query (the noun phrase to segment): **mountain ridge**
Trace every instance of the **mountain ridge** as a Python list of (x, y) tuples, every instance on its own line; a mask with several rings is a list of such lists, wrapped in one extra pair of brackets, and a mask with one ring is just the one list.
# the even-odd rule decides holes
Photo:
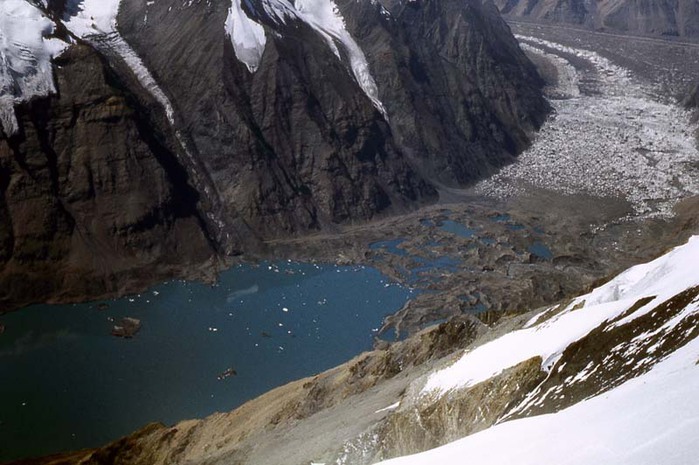
[(520, 18), (553, 23), (564, 23), (577, 25), (600, 31), (628, 33), (628, 34), (687, 38), (694, 39), (699, 38), (699, 4), (693, 0), (663, 0), (659, 1), (639, 0), (605, 0), (592, 2), (585, 0), (535, 0), (531, 1), (509, 0), (495, 0), (495, 4), (505, 16), (513, 19)]

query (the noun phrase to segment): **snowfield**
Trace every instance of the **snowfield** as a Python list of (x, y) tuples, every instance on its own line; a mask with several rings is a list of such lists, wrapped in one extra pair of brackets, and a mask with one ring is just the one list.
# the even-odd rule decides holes
[(82, 38), (95, 34), (103, 34), (110, 33), (116, 30), (116, 20), (120, 3), (121, 0), (83, 0), (77, 4), (77, 13), (73, 16), (66, 19), (65, 24), (71, 32)]
[[(430, 376), (423, 390), (423, 395), (440, 396), (454, 389), (460, 389), (471, 386), (495, 376), (503, 371), (535, 356), (540, 356), (543, 360), (542, 369), (549, 370), (567, 347), (605, 322), (618, 317), (640, 300), (647, 297), (652, 299), (615, 324), (619, 325), (626, 324), (643, 315), (682, 291), (699, 285), (699, 236), (694, 236), (686, 244), (651, 262), (633, 267), (586, 295), (576, 298), (560, 313), (542, 322), (538, 322), (547, 312), (543, 312), (529, 322), (524, 329), (513, 332), (464, 354), (461, 359), (449, 367)], [(695, 301), (686, 308), (683, 318), (699, 311), (699, 302)]]
[[(507, 421), (507, 416), (493, 427), (433, 450), (380, 463), (386, 465), (444, 465), (468, 463), (481, 464), (556, 464), (577, 465), (597, 463), (639, 465), (648, 464), (685, 465), (696, 462), (696, 447), (699, 437), (699, 338), (692, 339), (663, 358), (653, 359), (654, 350), (662, 341), (650, 348), (642, 343), (662, 333), (668, 340), (681, 322), (699, 313), (699, 297), (695, 297), (680, 308), (676, 315), (653, 330), (641, 332), (610, 351), (609, 357), (620, 355), (622, 360), (634, 361), (633, 355), (648, 354), (638, 365), (648, 364), (651, 368), (611, 389), (552, 414), (541, 415)], [(542, 370), (551, 371), (565, 348), (599, 326), (608, 323), (607, 330), (626, 325), (683, 292), (699, 286), (699, 236), (693, 236), (688, 243), (649, 263), (633, 267), (606, 284), (575, 300), (553, 317), (548, 310), (531, 319), (523, 329), (509, 334), (467, 352), (452, 365), (430, 375), (421, 394), (428, 404), (452, 391), (467, 388), (492, 377), (506, 369), (537, 355), (543, 358)], [(509, 414), (525, 411), (541, 393), (537, 389)], [(591, 364), (565, 383), (585, 380), (596, 368)]]
[(546, 464), (569, 465), (610, 464), (619, 465), (688, 465), (697, 462), (696, 448), (699, 436), (699, 341), (695, 339), (644, 375), (629, 381), (605, 394), (579, 403), (557, 413), (509, 421), (433, 450), (380, 463), (384, 465), (460, 465), (465, 463), (496, 465), (541, 465)]
[(55, 24), (50, 20), (37, 8), (24, 0), (1, 0), (0, 5), (0, 127), (6, 134), (11, 135), (17, 133), (18, 125), (14, 110), (15, 105), (36, 97), (43, 97), (55, 92), (55, 85), (53, 80), (51, 60), (67, 47), (67, 43), (55, 38), (46, 38), (55, 30)]
[[(699, 155), (693, 135), (696, 125), (692, 124), (690, 113), (658, 97), (654, 89), (640, 82), (627, 70), (592, 51), (572, 48), (536, 38), (519, 36), (525, 50), (533, 51), (550, 58), (554, 54), (560, 54), (553, 62), (563, 79), (556, 94), (570, 97), (551, 101), (555, 111), (554, 116), (537, 135), (532, 147), (520, 155), (518, 161), (478, 185), (476, 191), (482, 194), (503, 199), (519, 195), (529, 186), (553, 190), (567, 195), (586, 194), (594, 196), (626, 199), (633, 208), (633, 218), (670, 217), (677, 200), (699, 194)], [(594, 71), (577, 71), (576, 83), (572, 83), (569, 74), (572, 65), (562, 63), (573, 57), (589, 64)], [(584, 93), (576, 92), (574, 87), (586, 86)]]
[(266, 46), (266, 38), (264, 29), (260, 24), (249, 18), (242, 9), (241, 4), (241, 0), (233, 0), (225, 25), (225, 29), (232, 42), (237, 58), (246, 65), (249, 71), (254, 73), (258, 67)]

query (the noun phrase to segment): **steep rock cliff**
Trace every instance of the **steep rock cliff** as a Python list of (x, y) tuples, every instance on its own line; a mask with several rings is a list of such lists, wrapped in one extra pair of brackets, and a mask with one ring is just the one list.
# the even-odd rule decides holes
[(76, 44), (56, 60), (56, 95), (33, 100), (15, 107), (20, 130), (13, 136), (0, 137), (0, 210), (0, 308), (5, 309), (33, 301), (74, 299), (92, 295), (119, 291), (121, 287), (173, 275), (185, 263), (202, 263), (213, 254), (196, 207), (198, 195), (187, 183), (187, 176), (148, 117), (148, 111), (109, 74), (98, 54), (88, 46)]

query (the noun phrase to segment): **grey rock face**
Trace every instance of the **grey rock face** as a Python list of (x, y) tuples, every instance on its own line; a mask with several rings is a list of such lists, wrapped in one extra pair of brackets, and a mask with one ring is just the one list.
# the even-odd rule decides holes
[[(338, 4), (350, 32), (364, 50), (390, 119), (386, 120), (358, 86), (344, 61), (337, 59), (321, 37), (303, 22), (275, 23), (259, 6), (249, 14), (265, 26), (269, 40), (257, 72), (252, 74), (236, 59), (231, 46), (214, 27), (202, 33), (191, 17), (201, 17), (206, 24), (223, 24), (227, 10), (223, 5), (198, 4), (171, 9), (166, 2), (148, 13), (162, 19), (154, 25), (142, 23), (145, 13), (142, 1), (128, 0), (120, 16), (120, 29), (172, 96), (199, 153), (213, 177), (225, 205), (239, 213), (252, 228), (267, 236), (285, 235), (351, 219), (368, 219), (385, 210), (400, 211), (420, 200), (435, 199), (431, 179), (452, 184), (475, 180), (507, 162), (527, 143), (526, 133), (539, 125), (548, 107), (538, 94), (538, 78), (495, 13), (474, 2), (420, 2), (392, 5), (390, 16), (383, 14), (379, 2), (342, 2)], [(488, 46), (487, 52), (479, 53), (480, 46)], [(173, 37), (172, 31), (185, 31)]]
[(515, 18), (527, 18), (552, 22), (561, 22), (587, 26), (596, 29), (644, 35), (687, 37), (699, 37), (699, 4), (694, 0), (624, 0), (620, 1), (612, 0), (591, 1), (587, 0), (535, 0), (531, 1), (511, 0), (495, 0), (496, 5), (504, 15)]
[[(64, 288), (65, 262), (81, 248), (83, 258), (71, 258), (76, 276), (83, 274), (83, 261), (93, 262), (88, 245), (77, 247), (73, 237), (93, 237), (80, 231), (103, 228), (93, 233), (98, 249), (130, 270), (148, 270), (176, 248), (188, 249), (169, 260), (182, 264), (203, 262), (213, 253), (226, 254), (254, 251), (264, 240), (297, 235), (408, 210), (437, 199), (438, 185), (466, 185), (509, 163), (529, 143), (529, 134), (541, 125), (549, 109), (541, 93), (541, 80), (493, 6), (476, 1), (337, 1), (348, 32), (365, 56), (385, 113), (355, 76), (349, 49), (334, 49), (311, 23), (292, 18), (281, 21), (265, 9), (262, 0), (243, 1), (243, 12), (265, 28), (266, 46), (254, 74), (238, 58), (224, 27), (231, 2), (202, 2), (122, 0), (118, 18), (118, 31), (139, 58), (173, 108), (170, 115), (118, 49), (121, 38), (108, 35), (88, 39), (92, 52), (80, 46), (66, 54), (65, 67), (56, 69), (58, 95), (21, 108), (23, 130), (20, 139), (0, 137), (4, 164), (1, 243), (3, 261), (20, 260), (27, 269), (40, 265), (47, 254), (22, 255), (17, 231), (37, 231), (41, 247), (54, 248), (56, 281), (31, 299), (41, 300)], [(11, 180), (22, 172), (22, 157), (52, 157), (64, 171), (32, 178), (32, 187)], [(88, 93), (93, 107), (116, 114), (101, 118), (99, 137), (80, 115), (70, 114), (66, 106)], [(33, 220), (15, 212), (28, 208), (19, 199), (28, 192), (51, 205), (51, 226), (31, 226)], [(106, 199), (95, 185), (95, 171), (110, 182), (108, 190), (137, 200)], [(47, 13), (59, 22), (77, 2), (51, 1)], [(81, 201), (79, 215), (66, 207), (62, 195)], [(97, 267), (112, 276), (115, 262), (108, 260)], [(115, 285), (100, 285), (86, 294), (98, 294)], [(73, 76), (89, 60), (84, 77)], [(177, 236), (183, 227), (196, 239)], [(11, 292), (18, 297), (30, 291), (26, 289)], [(121, 244), (124, 229), (129, 243)], [(38, 117), (44, 126), (34, 129)]]
[(0, 137), (0, 289), (0, 309), (9, 309), (32, 301), (52, 299), (76, 299), (118, 291), (121, 287), (173, 275), (183, 263), (199, 263), (209, 258), (213, 251), (201, 226), (200, 215), (196, 208), (198, 194), (188, 184), (186, 175), (137, 100), (119, 88), (119, 82), (107, 73), (98, 55), (88, 46), (73, 46), (57, 61), (56, 76), (60, 95), (34, 101), (17, 108), (21, 132), (10, 138)]

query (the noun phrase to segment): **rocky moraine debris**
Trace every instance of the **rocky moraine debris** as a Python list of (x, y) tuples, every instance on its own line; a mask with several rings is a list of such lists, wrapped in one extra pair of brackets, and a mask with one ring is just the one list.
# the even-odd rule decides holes
[[(478, 185), (477, 192), (502, 199), (519, 195), (532, 186), (559, 192), (565, 195), (589, 195), (601, 198), (624, 199), (634, 208), (628, 219), (665, 218), (673, 216), (673, 207), (681, 200), (699, 194), (699, 151), (692, 136), (696, 128), (691, 118), (691, 113), (661, 97), (659, 90), (624, 68), (595, 52), (529, 36), (517, 36), (531, 54), (555, 54), (568, 63), (559, 64), (559, 85), (559, 93), (567, 94), (568, 98), (553, 100), (555, 114), (539, 134), (533, 145), (521, 155), (518, 163), (509, 166)], [(570, 75), (571, 63), (576, 67), (573, 83)], [(571, 86), (580, 92), (570, 92)]]
[(111, 331), (111, 334), (116, 337), (128, 339), (133, 338), (140, 330), (142, 326), (141, 320), (136, 318), (128, 317), (123, 317), (118, 323), (114, 325)]

